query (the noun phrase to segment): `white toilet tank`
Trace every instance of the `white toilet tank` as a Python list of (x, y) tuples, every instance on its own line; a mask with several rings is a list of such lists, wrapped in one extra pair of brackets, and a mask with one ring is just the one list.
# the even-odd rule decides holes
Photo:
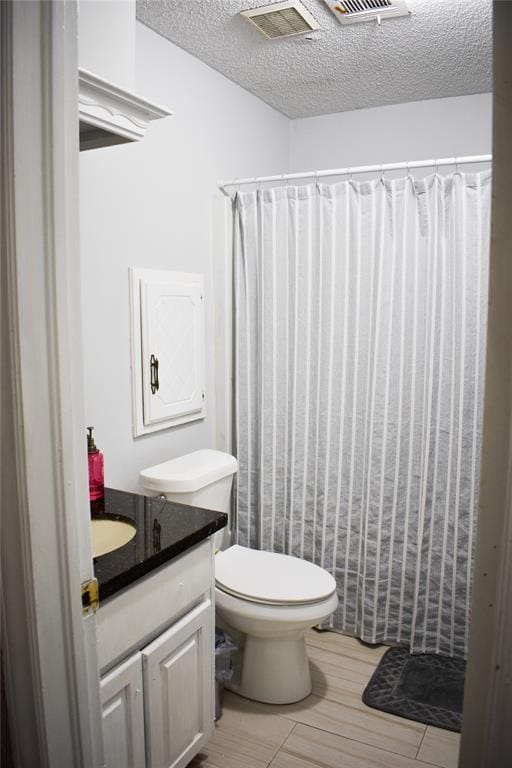
[(238, 468), (238, 462), (233, 456), (213, 449), (202, 449), (140, 471), (140, 481), (146, 495), (164, 495), (167, 499), (187, 505), (223, 512), (228, 515), (228, 526), (215, 534), (214, 541), (216, 550), (229, 546), (231, 514), (231, 490), (233, 477)]

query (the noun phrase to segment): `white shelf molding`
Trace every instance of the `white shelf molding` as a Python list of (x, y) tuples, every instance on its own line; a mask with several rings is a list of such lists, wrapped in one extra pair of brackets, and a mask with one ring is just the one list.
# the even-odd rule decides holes
[(80, 133), (80, 149), (84, 150), (122, 143), (142, 140), (151, 121), (173, 115), (170, 110), (145, 100), (133, 93), (122, 89), (110, 82), (84, 69), (79, 69), (79, 111)]

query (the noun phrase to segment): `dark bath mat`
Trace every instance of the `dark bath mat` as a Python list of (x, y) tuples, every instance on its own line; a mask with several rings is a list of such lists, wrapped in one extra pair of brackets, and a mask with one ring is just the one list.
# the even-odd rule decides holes
[(362, 697), (365, 704), (371, 707), (412, 720), (454, 731), (460, 732), (464, 684), (465, 660), (429, 654), (411, 655), (406, 648), (390, 648), (384, 655), (364, 691)]

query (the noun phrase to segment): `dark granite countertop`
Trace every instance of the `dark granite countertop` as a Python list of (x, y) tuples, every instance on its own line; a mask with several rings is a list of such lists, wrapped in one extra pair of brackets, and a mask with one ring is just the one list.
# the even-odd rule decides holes
[(136, 534), (128, 543), (113, 551), (94, 559), (94, 571), (99, 584), (99, 594), (100, 602), (124, 589), (152, 571), (186, 551), (212, 534), (226, 526), (228, 517), (224, 513), (188, 506), (157, 498), (106, 488), (104, 499), (91, 503), (91, 516), (130, 520), (137, 526)]

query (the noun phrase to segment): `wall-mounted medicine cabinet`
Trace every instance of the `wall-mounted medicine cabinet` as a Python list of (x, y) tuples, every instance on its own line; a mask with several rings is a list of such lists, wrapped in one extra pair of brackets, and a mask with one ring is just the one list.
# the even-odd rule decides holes
[(129, 268), (131, 318), (131, 348), (133, 423), (134, 437), (164, 429), (205, 417), (206, 407), (205, 384), (205, 344), (204, 279), (202, 274)]

